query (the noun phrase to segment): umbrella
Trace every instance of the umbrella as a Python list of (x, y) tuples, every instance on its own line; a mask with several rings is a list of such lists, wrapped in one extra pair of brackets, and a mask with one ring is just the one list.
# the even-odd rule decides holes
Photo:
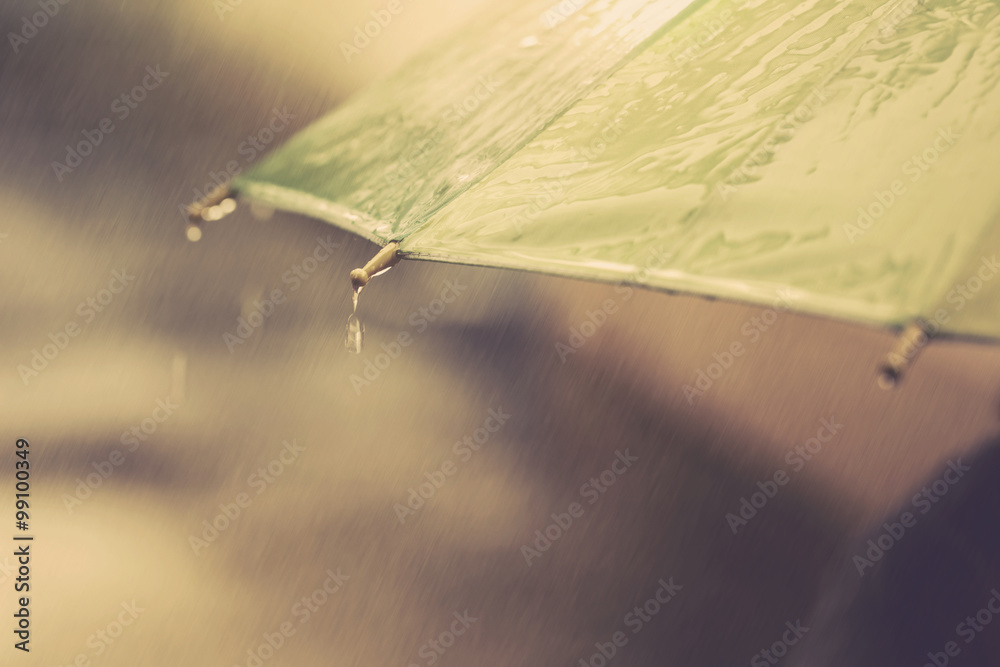
[(798, 0), (524, 0), (504, 5), (306, 128), (248, 172), (189, 208), (192, 225), (219, 218), (234, 207), (231, 196), (325, 220), (385, 247), (372, 263), (351, 273), (355, 290), (402, 257), (517, 269), (743, 301), (903, 330), (881, 371), (888, 387), (933, 334), (995, 339), (1000, 335), (1000, 265), (993, 254), (1000, 238), (1000, 188), (996, 187), (1000, 146), (1000, 9), (995, 3), (851, 0), (824, 3)]

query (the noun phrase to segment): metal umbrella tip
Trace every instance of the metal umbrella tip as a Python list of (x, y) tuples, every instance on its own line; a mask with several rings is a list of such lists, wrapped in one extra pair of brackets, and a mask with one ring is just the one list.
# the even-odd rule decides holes
[(350, 271), (350, 277), (352, 285), (356, 291), (358, 291), (365, 286), (366, 286), (370, 279), (369, 275), (363, 268), (358, 268)]

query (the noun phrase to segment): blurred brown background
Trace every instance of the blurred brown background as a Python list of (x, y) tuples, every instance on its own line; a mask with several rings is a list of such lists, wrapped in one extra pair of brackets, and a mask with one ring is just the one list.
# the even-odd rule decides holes
[[(254, 665), (253, 652), (287, 621), (296, 629), (263, 665), (577, 665), (620, 630), (630, 637), (611, 662), (624, 665), (738, 665), (781, 637), (786, 621), (806, 620), (829, 573), (843, 561), (850, 539), (908, 500), (911, 489), (948, 459), (969, 454), (997, 425), (999, 349), (940, 341), (927, 349), (899, 390), (884, 393), (875, 386), (875, 368), (892, 341), (891, 333), (785, 313), (691, 406), (682, 390), (741, 334), (759, 308), (639, 291), (627, 301), (611, 286), (475, 268), (405, 262), (367, 288), (360, 302), (369, 346), (359, 358), (345, 353), (342, 335), (351, 304), (347, 272), (371, 258), (377, 248), (323, 223), (283, 214), (260, 220), (244, 207), (190, 244), (178, 208), (241, 154), (241, 143), (267, 125), (276, 106), (295, 116), (272, 147), (473, 14), (483, 1), (401, 0), (403, 11), (348, 64), (339, 47), (381, 2), (246, 0), (224, 12), (209, 0), (118, 2), (69, 2), (15, 54), (8, 39), (0, 48), (0, 197), (2, 516), (12, 524), (14, 440), (30, 439), (33, 470), (32, 653), (14, 651), (8, 629), (0, 664), (69, 665), (82, 654), (92, 665)], [(785, 453), (815, 435), (823, 417), (844, 424), (837, 436), (735, 537), (724, 517), (785, 464)], [(621, 308), (564, 364), (554, 347), (609, 297)], [(574, 501), (586, 512), (528, 568), (520, 550)], [(222, 339), (274, 288), (288, 298), (232, 353)], [(59, 182), (51, 165), (108, 116), (116, 129)], [(450, 459), (458, 469), (403, 525), (392, 508)], [(634, 636), (623, 619), (670, 577), (684, 589)], [(639, 460), (591, 506), (579, 490), (626, 449)], [(403, 330), (414, 342), (359, 393), (350, 380)], [(492, 407), (512, 416), (467, 462), (453, 453), (453, 444), (483, 425)], [(26, 385), (18, 370), (72, 321), (81, 331)], [(189, 540), (244, 492), (253, 501), (197, 555)], [(158, 65), (170, 75), (121, 120), (111, 105)], [(340, 246), (296, 290), (284, 277), (328, 237)], [(447, 279), (468, 287), (421, 332), (410, 317), (438, 297)], [(350, 578), (303, 622), (295, 605), (325, 584), (327, 569)], [(117, 269), (136, 277), (90, 320), (77, 304), (99, 298)], [(427, 646), (466, 610), (477, 620), (442, 655)], [(306, 449), (261, 489), (258, 473), (292, 440)], [(80, 504), (67, 501), (116, 451), (125, 459)], [(37, 2), (7, 2), (0, 13), (5, 35), (39, 10)], [(0, 609), (10, 624), (13, 558), (0, 556)], [(132, 601), (143, 611), (111, 641), (101, 639)], [(145, 440), (130, 452), (122, 434), (146, 422)], [(180, 405), (161, 424), (157, 399)]]

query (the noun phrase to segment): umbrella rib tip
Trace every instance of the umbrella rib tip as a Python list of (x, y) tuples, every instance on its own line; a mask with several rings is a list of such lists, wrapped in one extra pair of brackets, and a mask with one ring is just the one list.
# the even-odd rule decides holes
[(367, 285), (371, 278), (391, 268), (398, 263), (400, 257), (398, 253), (399, 244), (396, 240), (388, 244), (384, 247), (362, 268), (353, 269), (350, 273), (350, 277), (353, 288), (356, 292)]
[(891, 350), (886, 356), (879, 368), (878, 379), (878, 386), (884, 390), (891, 390), (898, 386), (904, 374), (912, 364), (921, 350), (929, 343), (934, 333), (925, 321), (919, 319), (909, 323), (896, 339)]
[(227, 184), (221, 184), (209, 191), (207, 195), (185, 207), (188, 221), (186, 231), (188, 239), (194, 242), (200, 240), (202, 235), (201, 226), (203, 222), (213, 222), (224, 218), (236, 209), (236, 191)]
[(350, 274), (351, 283), (355, 290), (359, 290), (368, 284), (371, 277), (363, 268), (358, 268), (351, 271)]

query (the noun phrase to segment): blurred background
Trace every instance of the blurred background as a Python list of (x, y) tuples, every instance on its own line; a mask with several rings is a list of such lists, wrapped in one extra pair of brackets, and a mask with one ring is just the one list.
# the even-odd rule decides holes
[[(809, 622), (828, 582), (850, 561), (856, 541), (956, 457), (970, 457), (997, 426), (1000, 349), (982, 345), (938, 341), (925, 350), (899, 389), (885, 393), (875, 383), (876, 367), (894, 339), (891, 333), (784, 312), (752, 342), (742, 331), (763, 309), (605, 285), (470, 267), (405, 261), (365, 290), (358, 310), (367, 327), (367, 348), (360, 356), (346, 354), (343, 330), (352, 305), (347, 273), (373, 256), (377, 247), (318, 221), (242, 207), (191, 244), (178, 208), (198, 197), (234, 160), (241, 170), (277, 111), (291, 119), (264, 148), (272, 148), (486, 6), (476, 0), (399, 0), (403, 10), (356, 55), (340, 48), (387, 3), (362, 1), (190, 0), (123, 2), (63, 3), (34, 35), (0, 47), (0, 330), (3, 517), (13, 517), (14, 441), (30, 440), (32, 471), (31, 653), (15, 651), (9, 630), (0, 663), (35, 665), (596, 665), (618, 631), (628, 640), (606, 661), (626, 665), (743, 665), (782, 638), (787, 623)], [(781, 469), (791, 478), (735, 535), (728, 517)], [(748, 350), (691, 402), (684, 389), (737, 340)], [(801, 470), (794, 472), (785, 455), (818, 434), (823, 419), (843, 426)], [(572, 355), (556, 350), (609, 298), (618, 308)], [(69, 172), (52, 167), (107, 118), (115, 128)], [(20, 34), (40, 3), (13, 1), (0, 8), (2, 32)], [(0, 608), (7, 619), (15, 606), (13, 556), (0, 556)], [(239, 328), (277, 288), (285, 298), (246, 337)], [(962, 617), (947, 617), (916, 654), (940, 650)], [(626, 451), (637, 460), (613, 480), (584, 489)], [(668, 604), (647, 606), (662, 580), (681, 587)], [(576, 501), (583, 509), (568, 527), (548, 528)], [(491, 410), (509, 415), (493, 433), (485, 430)], [(460, 286), (452, 303), (434, 304), (448, 284)], [(120, 98), (146, 79), (144, 100)], [(392, 343), (405, 331), (413, 342), (396, 353)], [(639, 605), (648, 616), (637, 629), (633, 609)]]

